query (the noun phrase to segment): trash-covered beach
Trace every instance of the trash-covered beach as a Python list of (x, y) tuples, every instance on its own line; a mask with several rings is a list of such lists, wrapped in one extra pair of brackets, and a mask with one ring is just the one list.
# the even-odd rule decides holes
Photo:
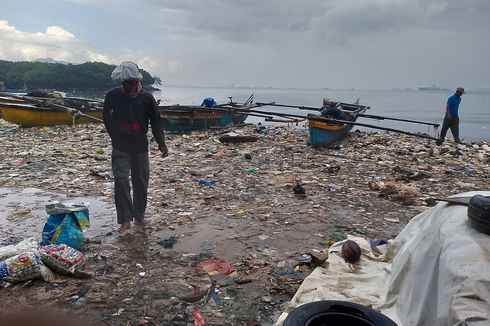
[[(353, 132), (343, 143), (317, 150), (308, 145), (308, 131), (303, 128), (279, 126), (248, 126), (180, 134), (166, 134), (170, 155), (163, 159), (152, 143), (150, 155), (149, 226), (145, 231), (131, 230), (122, 234), (116, 231), (109, 138), (100, 124), (23, 129), (0, 121), (0, 218), (2, 246), (11, 245), (30, 237), (39, 238), (47, 216), (43, 206), (52, 200), (73, 200), (89, 202), (91, 226), (82, 250), (88, 259), (84, 269), (93, 276), (88, 279), (61, 277), (52, 282), (30, 281), (13, 285), (2, 283), (0, 301), (3, 306), (44, 305), (76, 312), (94, 322), (111, 325), (194, 325), (202, 318), (206, 325), (268, 325), (274, 322), (306, 276), (317, 266), (324, 262), (327, 247), (349, 235), (381, 240), (394, 238), (413, 216), (436, 204), (438, 199), (462, 192), (488, 189), (490, 170), (490, 144), (483, 142), (459, 145), (449, 141), (438, 148), (433, 142), (391, 133)], [(222, 144), (218, 138), (230, 135), (256, 136), (258, 141), (236, 144)]]

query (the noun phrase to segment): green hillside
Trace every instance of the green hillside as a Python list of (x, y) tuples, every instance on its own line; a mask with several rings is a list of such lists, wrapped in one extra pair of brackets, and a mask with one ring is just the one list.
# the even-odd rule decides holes
[[(0, 86), (3, 82), (5, 89), (22, 89), (27, 88), (27, 90), (40, 89), (72, 90), (77, 89), (107, 89), (118, 85), (119, 84), (111, 79), (111, 73), (116, 66), (98, 62), (89, 62), (81, 64), (68, 64), (56, 63), (34, 62), (13, 62), (0, 60)], [(158, 86), (161, 82), (157, 76), (152, 76), (148, 72), (141, 70), (143, 77), (142, 83), (146, 88), (156, 83)]]

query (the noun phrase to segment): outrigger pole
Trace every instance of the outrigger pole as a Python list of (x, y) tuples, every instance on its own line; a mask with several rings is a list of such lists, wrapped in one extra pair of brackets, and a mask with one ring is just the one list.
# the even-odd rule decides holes
[[(428, 122), (413, 120), (397, 118), (388, 117), (376, 115), (364, 114), (359, 114), (356, 116), (363, 117), (378, 120), (390, 120), (406, 122), (412, 123), (423, 124), (432, 126), (436, 128), (440, 126), (437, 124)], [(292, 108), (297, 108), (301, 110), (305, 110), (320, 111), (323, 109), (321, 108), (305, 106), (299, 106), (279, 104), (273, 103), (256, 103), (257, 105), (262, 106), (272, 106)], [(340, 103), (341, 105), (353, 107), (360, 106), (358, 105), (350, 104), (346, 103)]]
[[(404, 134), (412, 136), (432, 140), (439, 140), (437, 138), (423, 134), (414, 133), (396, 129), (384, 127), (368, 124), (337, 119), (327, 118), (319, 116), (307, 116), (291, 114), (275, 112), (263, 111), (250, 109), (230, 108), (226, 108), (212, 108), (215, 110), (221, 110), (234, 111), (240, 113), (247, 114), (248, 112), (261, 114), (268, 115), (272, 115), (289, 118), (294, 118), (307, 119), (313, 121), (317, 121), (332, 124), (345, 124), (350, 125), (359, 126), (393, 132)], [(256, 103), (257, 106), (262, 106), (269, 105), (272, 103)]]

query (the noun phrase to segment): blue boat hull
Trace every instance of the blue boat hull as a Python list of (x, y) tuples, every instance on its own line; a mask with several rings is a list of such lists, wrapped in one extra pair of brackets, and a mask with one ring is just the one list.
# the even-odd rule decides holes
[[(343, 116), (336, 120), (334, 118), (327, 116), (325, 117), (313, 114), (308, 114), (309, 121), (305, 124), (309, 127), (309, 134), (310, 144), (314, 147), (324, 147), (340, 141), (344, 139), (352, 129), (353, 125), (346, 122), (355, 122), (359, 113), (365, 112), (368, 108), (367, 106), (343, 103), (337, 107)], [(322, 118), (327, 119), (332, 119), (337, 123), (328, 123), (317, 120)]]
[(310, 122), (308, 125), (309, 129), (309, 136), (310, 144), (314, 147), (322, 147), (327, 146), (340, 141), (344, 139), (349, 133), (353, 127), (352, 125), (342, 125), (337, 128), (333, 129), (325, 129), (321, 128), (317, 125)]

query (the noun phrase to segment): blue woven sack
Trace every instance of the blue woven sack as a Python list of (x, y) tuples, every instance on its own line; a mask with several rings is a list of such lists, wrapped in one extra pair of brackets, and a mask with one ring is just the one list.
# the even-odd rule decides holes
[(85, 239), (85, 233), (90, 225), (89, 218), (88, 203), (78, 204), (68, 204), (54, 203), (45, 206), (49, 216), (42, 232), (42, 240), (41, 245), (60, 244), (65, 244), (79, 251)]

